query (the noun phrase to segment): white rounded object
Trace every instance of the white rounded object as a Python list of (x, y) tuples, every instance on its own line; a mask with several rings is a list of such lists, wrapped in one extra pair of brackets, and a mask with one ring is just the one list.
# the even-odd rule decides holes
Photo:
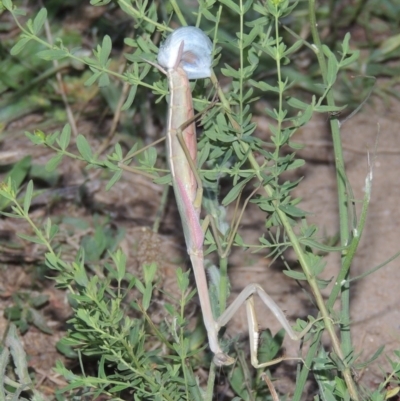
[[(212, 51), (212, 43), (208, 36), (198, 27), (189, 27), (182, 27), (177, 29), (169, 35), (160, 47), (158, 55), (158, 63), (167, 70), (175, 68), (179, 65), (184, 69), (189, 79), (197, 79), (211, 77)], [(183, 41), (183, 50), (180, 54), (180, 48)], [(182, 56), (180, 60), (177, 60), (180, 55)]]

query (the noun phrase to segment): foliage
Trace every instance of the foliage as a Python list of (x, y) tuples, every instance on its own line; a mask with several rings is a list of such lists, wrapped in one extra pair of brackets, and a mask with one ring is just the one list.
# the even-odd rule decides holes
[[(201, 112), (211, 103), (208, 95), (211, 89), (219, 97), (213, 108), (202, 116), (202, 134), (199, 140), (198, 171), (208, 194), (204, 207), (215, 216), (222, 235), (206, 234), (207, 253), (218, 251), (220, 271), (215, 274), (211, 297), (219, 313), (225, 309), (229, 291), (227, 260), (232, 246), (263, 252), (276, 259), (292, 248), (302, 270), (284, 270), (286, 275), (300, 282), (306, 282), (318, 308), (320, 321), (309, 335), (310, 347), (299, 370), (293, 400), (300, 400), (311, 367), (320, 390), (320, 400), (361, 399), (351, 374), (356, 362), (349, 336), (349, 309), (346, 301), (349, 291), (348, 273), (363, 230), (371, 192), (372, 169), (367, 176), (365, 195), (359, 221), (350, 228), (347, 208), (353, 201), (342, 158), (338, 115), (346, 105), (337, 105), (334, 90), (338, 77), (357, 63), (360, 53), (350, 47), (350, 34), (345, 34), (337, 51), (321, 43), (317, 29), (315, 3), (310, 0), (308, 12), (313, 45), (291, 31), (283, 37), (287, 19), (296, 14), (298, 5), (287, 0), (257, 1), (200, 0), (198, 12), (185, 14), (185, 7), (172, 0), (167, 8), (155, 2), (118, 0), (118, 7), (134, 22), (135, 38), (126, 37), (124, 42), (134, 53), (125, 55), (128, 65), (122, 73), (114, 67), (112, 38), (105, 34), (90, 56), (65, 43), (61, 35), (52, 44), (42, 36), (48, 10), (43, 8), (23, 25), (21, 11), (9, 0), (3, 0), (2, 5), (13, 17), (22, 34), (9, 52), (16, 57), (34, 44), (36, 57), (46, 61), (72, 61), (91, 70), (83, 84), (107, 89), (116, 78), (130, 87), (121, 110), (138, 107), (141, 91), (151, 91), (156, 103), (163, 102), (168, 94), (167, 81), (148, 62), (155, 62), (158, 49), (156, 39), (172, 30), (166, 22), (173, 18), (186, 25), (185, 16), (198, 26), (202, 26), (213, 39), (215, 68), (222, 66), (222, 46), (235, 55), (220, 68), (220, 76), (229, 82), (229, 91), (223, 91), (213, 75), (211, 82), (194, 84), (194, 108)], [(18, 194), (25, 176), (15, 179), (11, 174), (1, 188), (3, 215), (26, 220), (34, 234), (20, 236), (46, 249), (45, 264), (57, 273), (55, 280), (58, 286), (68, 290), (74, 313), (67, 336), (58, 346), (65, 351), (76, 351), (79, 357), (91, 357), (97, 361), (96, 374), (76, 374), (59, 362), (56, 369), (70, 384), (59, 393), (78, 394), (95, 398), (103, 394), (113, 399), (212, 400), (216, 368), (199, 344), (192, 341), (198, 329), (189, 329), (184, 309), (195, 293), (189, 289), (188, 273), (177, 270), (177, 280), (180, 292), (177, 301), (164, 304), (168, 317), (165, 324), (157, 327), (147, 314), (155, 289), (156, 265), (144, 266), (143, 279), (126, 272), (126, 257), (113, 241), (105, 241), (92, 258), (88, 254), (99, 242), (86, 243), (70, 262), (57, 243), (58, 226), (48, 218), (42, 226), (33, 221), (29, 213), (34, 192), (33, 182), (29, 181), (23, 198)], [(318, 228), (307, 224), (307, 212), (301, 209), (301, 200), (291, 195), (301, 180), (286, 181), (283, 174), (303, 166), (305, 162), (295, 156), (300, 146), (291, 139), (297, 130), (309, 122), (314, 113), (328, 113), (334, 140), (340, 216), (341, 244), (336, 247), (325, 245), (319, 237)], [(88, 168), (105, 170), (109, 178), (107, 190), (120, 180), (124, 171), (143, 174), (159, 184), (170, 185), (171, 178), (152, 145), (142, 150), (138, 140), (125, 155), (119, 142), (106, 156), (92, 148), (85, 135), (71, 135), (71, 125), (65, 124), (61, 131), (46, 134), (43, 129), (25, 133), (32, 144), (52, 149), (55, 155), (46, 165), (46, 171), (54, 171), (65, 157), (85, 162)], [(230, 372), (226, 368), (231, 387), (240, 399), (257, 400), (266, 398), (267, 388), (260, 375), (251, 372), (243, 352), (238, 349), (238, 362)], [(307, 102), (293, 89), (301, 80), (294, 80), (292, 61), (304, 47), (316, 57), (320, 77), (307, 84), (313, 94)], [(249, 203), (256, 204), (265, 214), (265, 228), (257, 244), (246, 244), (237, 229)], [(275, 106), (264, 110), (269, 119), (270, 138), (267, 142), (254, 136), (256, 125), (252, 120), (252, 104), (267, 93), (275, 98)], [(329, 283), (319, 278), (325, 267), (322, 252), (342, 252), (340, 271), (334, 281), (345, 284), (335, 286), (326, 303), (319, 291)], [(266, 332), (268, 340), (261, 346), (260, 355), (274, 359), (282, 340), (280, 335), (273, 337)], [(235, 35), (228, 36), (222, 25), (226, 17), (236, 21)], [(209, 370), (207, 387), (199, 383), (194, 372), (200, 368)], [(327, 331), (332, 343), (331, 353), (326, 353), (321, 342), (322, 329)], [(331, 309), (340, 292), (343, 302), (339, 322)], [(218, 191), (221, 177), (230, 188), (218, 204)], [(265, 67), (264, 59), (273, 67), (274, 78), (261, 79)], [(101, 276), (89, 273), (87, 267), (93, 261), (100, 264)], [(91, 0), (93, 6), (113, 6), (109, 0)], [(233, 221), (227, 223), (227, 208), (233, 208)], [(383, 387), (373, 397), (377, 400), (385, 394)], [(336, 332), (336, 322), (340, 325), (341, 345)], [(138, 297), (134, 300), (128, 297), (133, 290)], [(4, 354), (3, 367), (8, 363), (8, 355)], [(160, 14), (165, 16), (163, 23), (158, 22)], [(305, 322), (299, 321), (297, 326), (304, 327)], [(107, 235), (99, 229), (103, 240)]]

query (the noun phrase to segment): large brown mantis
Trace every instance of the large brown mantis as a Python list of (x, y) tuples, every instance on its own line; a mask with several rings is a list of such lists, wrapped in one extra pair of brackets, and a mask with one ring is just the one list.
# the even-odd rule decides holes
[(242, 304), (246, 304), (249, 329), (251, 360), (252, 365), (257, 368), (265, 367), (278, 362), (284, 358), (260, 364), (257, 357), (257, 352), (259, 335), (254, 306), (253, 296), (256, 292), (265, 304), (274, 314), (292, 340), (297, 340), (303, 337), (308, 331), (312, 323), (308, 324), (302, 332), (296, 332), (292, 329), (283, 312), (268, 294), (258, 284), (250, 284), (242, 291), (236, 299), (218, 318), (214, 319), (211, 306), (206, 275), (204, 267), (203, 248), (204, 233), (200, 220), (201, 203), (203, 191), (201, 181), (195, 171), (197, 147), (193, 107), (189, 79), (198, 79), (211, 77), (212, 45), (210, 40), (202, 30), (194, 27), (183, 27), (176, 30), (169, 36), (160, 48), (158, 56), (159, 68), (168, 78), (170, 96), (168, 112), (167, 145), (168, 158), (174, 191), (182, 223), (187, 249), (194, 272), (203, 318), (208, 337), (209, 346), (214, 355), (214, 361), (217, 366), (230, 365), (235, 360), (222, 351), (217, 334), (221, 327), (226, 325)]

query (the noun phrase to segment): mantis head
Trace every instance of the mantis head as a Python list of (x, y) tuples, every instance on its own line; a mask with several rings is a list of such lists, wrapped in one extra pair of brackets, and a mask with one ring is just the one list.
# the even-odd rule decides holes
[(158, 63), (167, 70), (176, 68), (179, 66), (185, 71), (189, 79), (197, 79), (211, 77), (212, 51), (212, 43), (208, 36), (200, 29), (196, 27), (182, 27), (177, 29), (169, 35), (160, 47), (158, 55)]

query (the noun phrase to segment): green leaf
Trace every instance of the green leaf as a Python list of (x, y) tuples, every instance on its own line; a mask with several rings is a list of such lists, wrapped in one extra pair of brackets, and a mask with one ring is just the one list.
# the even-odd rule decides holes
[(310, 105), (296, 98), (292, 97), (291, 97), (287, 99), (287, 103), (292, 107), (296, 108), (297, 109), (306, 110), (309, 106)]
[(221, 68), (221, 71), (225, 77), (231, 77), (239, 80), (241, 78), (241, 74), (240, 71), (237, 70), (225, 63), (225, 67), (227, 68)]
[(136, 95), (137, 89), (137, 85), (133, 85), (130, 90), (127, 98), (121, 109), (123, 111), (125, 111), (130, 108), (133, 102)]
[(336, 57), (333, 53), (329, 48), (328, 46), (324, 45), (323, 44), (322, 49), (323, 51), (328, 60), (327, 65), (327, 81), (329, 86), (333, 85), (336, 80), (336, 78), (339, 66)]
[(100, 76), (101, 76), (102, 72), (100, 71), (95, 71), (92, 76), (87, 79), (84, 84), (85, 86), (89, 86), (93, 85)]
[(258, 354), (259, 362), (262, 363), (270, 361), (276, 357), (279, 351), (282, 347), (283, 342), (285, 334), (284, 328), (282, 329), (273, 337), (271, 331), (267, 329), (261, 333), (259, 344)]
[(117, 170), (119, 171), (116, 171), (110, 180), (107, 184), (106, 187), (106, 191), (110, 190), (111, 187), (117, 182), (118, 182), (122, 175), (122, 170)]
[(26, 235), (21, 233), (17, 233), (18, 237), (19, 237), (30, 242), (39, 244), (43, 245), (45, 244), (42, 239), (41, 239), (37, 237)]
[(27, 361), (27, 356), (25, 352), (22, 344), (17, 334), (16, 328), (14, 324), (11, 324), (8, 331), (7, 336), (5, 340), (5, 345), (10, 349), (14, 364), (17, 375), (20, 383), (22, 383), (28, 387), (31, 383), (31, 379), (29, 375)]
[(3, 0), (2, 2), (4, 6), (8, 11), (12, 11), (12, 4), (11, 0)]
[(108, 390), (110, 393), (123, 391), (124, 390), (130, 387), (130, 383), (125, 383), (127, 384), (119, 384), (112, 387)]
[(307, 214), (306, 212), (294, 206), (290, 205), (280, 205), (279, 208), (281, 210), (286, 214), (293, 217), (297, 218), (301, 218), (306, 216)]
[(33, 24), (33, 30), (35, 35), (37, 35), (39, 33), (43, 26), (47, 17), (47, 12), (46, 8), (42, 8), (38, 13), (34, 19)]
[(56, 343), (56, 349), (67, 358), (74, 359), (78, 358), (78, 354), (74, 349), (72, 346), (65, 344), (61, 340)]
[(241, 13), (241, 11), (239, 7), (236, 3), (231, 0), (220, 0), (221, 3), (225, 5), (230, 9), (240, 15)]
[(242, 191), (244, 186), (252, 179), (252, 176), (251, 176), (240, 182), (232, 188), (221, 202), (223, 206), (227, 206), (228, 205), (236, 199), (241, 191)]
[(268, 91), (279, 93), (280, 91), (278, 87), (274, 87), (265, 82), (257, 82), (253, 80), (249, 80), (250, 84), (259, 89), (265, 92), (269, 92)]
[(68, 124), (66, 124), (63, 129), (59, 138), (58, 141), (59, 144), (61, 149), (63, 150), (67, 149), (68, 146), (70, 142), (71, 132), (71, 126)]
[[(4, 182), (7, 182), (9, 178), (15, 188), (19, 188), (26, 177), (28, 173), (31, 168), (31, 156), (26, 156), (16, 163), (14, 165), (4, 179)], [(1, 195), (5, 198), (0, 198), (0, 211), (5, 209), (10, 203), (10, 201), (14, 198), (6, 196), (7, 195), (4, 190)]]
[(354, 366), (355, 369), (363, 369), (377, 359), (383, 351), (385, 346), (386, 345), (381, 345), (371, 358), (370, 358), (366, 361), (362, 363), (356, 364)]
[(298, 40), (289, 48), (283, 53), (283, 56), (288, 56), (294, 52), (295, 52), (299, 49), (300, 49), (303, 44), (303, 42), (299, 40)]
[(287, 276), (296, 280), (302, 281), (303, 280), (308, 280), (303, 272), (299, 272), (292, 270), (283, 270), (283, 273)]
[(55, 49), (44, 50), (37, 53), (37, 56), (42, 59), (50, 61), (51, 60), (59, 60), (68, 57), (69, 53), (66, 49), (62, 49), (54, 48)]
[(110, 0), (91, 0), (90, 3), (91, 5), (96, 6), (103, 6), (108, 4), (112, 1)]
[(158, 184), (159, 185), (163, 185), (170, 184), (172, 180), (171, 175), (172, 174), (167, 174), (161, 177), (158, 177), (154, 179), (154, 183)]
[(110, 36), (106, 35), (105, 35), (103, 39), (101, 48), (99, 56), (100, 65), (105, 66), (107, 62), (111, 52), (112, 44)]
[(28, 214), (32, 198), (33, 192), (33, 184), (32, 180), (30, 180), (27, 186), (26, 193), (24, 199), (23, 209), (25, 214)]
[(49, 334), (53, 334), (53, 332), (49, 326), (48, 326), (44, 317), (40, 312), (33, 308), (29, 308), (29, 313), (30, 313), (33, 325), (43, 332), (44, 333)]
[(150, 284), (151, 285), (146, 286), (143, 294), (142, 303), (143, 308), (147, 311), (148, 307), (149, 308), (151, 300), (153, 288), (154, 287)]
[(343, 40), (342, 47), (343, 54), (347, 54), (349, 51), (349, 43), (351, 36), (352, 35), (348, 32), (347, 31)]
[(54, 156), (47, 162), (45, 167), (46, 171), (50, 172), (55, 170), (62, 160), (63, 159), (63, 155), (62, 154), (58, 154)]
[(124, 38), (124, 44), (130, 47), (132, 47), (136, 48), (138, 45), (137, 46), (137, 41), (135, 39), (131, 38)]
[(296, 169), (301, 167), (305, 165), (305, 160), (301, 159), (297, 159), (288, 164), (286, 169), (287, 171)]
[(351, 55), (339, 63), (340, 68), (344, 68), (353, 63), (359, 58), (360, 52), (359, 50), (355, 50)]
[(324, 252), (340, 252), (345, 250), (349, 247), (345, 246), (341, 246), (335, 247), (326, 245), (309, 238), (300, 238), (300, 242), (304, 245), (308, 246), (311, 248), (320, 250)]
[(400, 33), (389, 37), (382, 42), (379, 47), (379, 50), (385, 55), (394, 51), (400, 47)]
[(189, 285), (189, 272), (183, 272), (181, 268), (178, 268), (176, 271), (177, 281), (179, 289), (183, 295), (185, 293)]
[(105, 87), (109, 85), (110, 83), (109, 77), (108, 74), (104, 73), (101, 73), (98, 84), (100, 88), (101, 87)]
[(21, 52), (21, 51), (25, 46), (31, 39), (30, 37), (26, 37), (23, 35), (21, 35), (21, 39), (11, 48), (10, 53), (10, 54), (14, 56)]
[(328, 112), (333, 113), (339, 112), (343, 110), (347, 107), (347, 105), (341, 106), (332, 106), (324, 105), (314, 106), (314, 111), (322, 113)]
[(90, 146), (88, 142), (84, 136), (80, 134), (77, 138), (76, 140), (76, 144), (79, 152), (84, 159), (86, 161), (90, 162), (92, 159), (92, 152)]

